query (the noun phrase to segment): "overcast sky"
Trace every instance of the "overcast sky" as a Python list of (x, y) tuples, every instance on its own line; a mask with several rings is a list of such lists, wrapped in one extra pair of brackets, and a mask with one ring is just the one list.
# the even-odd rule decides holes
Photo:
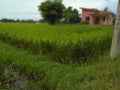
[[(41, 19), (41, 17), (38, 11), (38, 7), (37, 6), (42, 2), (46, 0), (0, 0), (0, 19), (4, 18), (17, 19), (32, 19), (37, 20)], [(66, 7), (71, 6), (79, 10), (80, 14), (81, 12), (80, 7), (92, 8), (96, 8), (101, 10), (102, 9), (107, 6), (111, 9), (110, 10), (114, 12), (115, 14), (116, 12), (118, 0), (63, 0), (63, 3)]]

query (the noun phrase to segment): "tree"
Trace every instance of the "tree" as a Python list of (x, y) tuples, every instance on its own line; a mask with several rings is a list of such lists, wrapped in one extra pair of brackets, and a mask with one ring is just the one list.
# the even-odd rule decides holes
[(118, 5), (116, 19), (115, 26), (115, 30), (114, 31), (112, 43), (110, 57), (111, 55), (112, 60), (113, 59), (117, 58), (120, 54), (120, 0), (119, 0)]
[(74, 9), (73, 12), (71, 20), (70, 18), (70, 23), (80, 23), (80, 20), (79, 13), (77, 9)]
[(15, 22), (15, 20), (11, 19), (4, 18), (0, 20), (2, 22)]
[(39, 11), (41, 11), (41, 14), (44, 19), (50, 24), (54, 24), (60, 20), (61, 18), (62, 20), (63, 14), (65, 7), (62, 3), (61, 0), (48, 0), (42, 3), (41, 4), (38, 8), (39, 8)]
[(72, 7), (68, 7), (65, 11), (64, 14), (65, 22), (68, 23), (79, 23), (80, 22), (79, 13), (77, 9), (72, 9)]
[(106, 7), (102, 10), (105, 12), (109, 12), (109, 7)]

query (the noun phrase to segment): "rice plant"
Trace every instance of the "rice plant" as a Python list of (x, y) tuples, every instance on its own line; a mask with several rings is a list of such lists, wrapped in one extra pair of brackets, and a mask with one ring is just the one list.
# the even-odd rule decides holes
[(99, 55), (103, 54), (106, 50), (110, 49), (110, 44), (111, 46), (113, 27), (111, 26), (93, 26), (75, 25), (60, 25), (52, 26), (45, 24), (0, 24), (0, 39), (5, 42), (12, 45), (32, 52), (35, 54), (50, 54), (54, 61), (55, 61), (63, 63), (67, 63), (69, 64), (74, 62), (77, 63), (83, 63), (88, 61), (92, 58), (96, 58), (97, 55)]

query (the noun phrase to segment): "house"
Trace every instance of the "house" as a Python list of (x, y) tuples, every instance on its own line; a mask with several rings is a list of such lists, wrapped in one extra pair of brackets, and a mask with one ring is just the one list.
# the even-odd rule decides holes
[(82, 18), (81, 16), (82, 21), (88, 21), (90, 25), (94, 25), (98, 24), (103, 25), (113, 25), (115, 20), (115, 14), (111, 12), (100, 11), (96, 9), (80, 8), (82, 9)]

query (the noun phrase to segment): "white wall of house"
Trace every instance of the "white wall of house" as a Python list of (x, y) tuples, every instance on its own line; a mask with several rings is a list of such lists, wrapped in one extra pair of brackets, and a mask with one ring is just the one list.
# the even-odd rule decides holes
[(103, 17), (105, 16), (100, 17), (100, 24), (103, 25), (113, 25), (113, 21), (114, 19), (112, 15), (113, 14), (108, 14), (110, 15)]

